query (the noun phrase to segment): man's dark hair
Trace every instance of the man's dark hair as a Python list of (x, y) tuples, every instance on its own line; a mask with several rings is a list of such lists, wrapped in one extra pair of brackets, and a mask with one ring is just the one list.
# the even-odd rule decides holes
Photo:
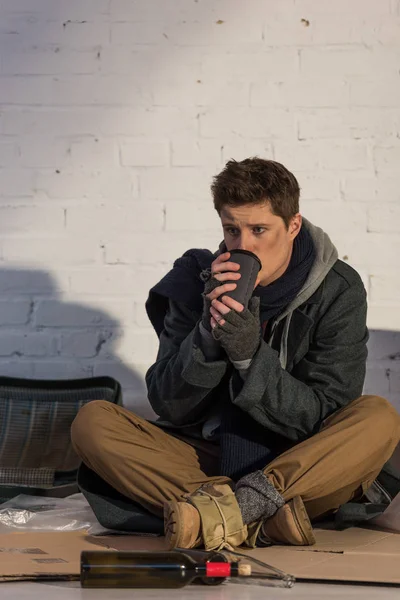
[(225, 166), (222, 172), (214, 177), (211, 187), (215, 208), (219, 215), (224, 206), (233, 207), (252, 204), (261, 204), (268, 201), (273, 214), (282, 218), (287, 229), (291, 219), (299, 210), (299, 202), (300, 188), (295, 176), (281, 164), (277, 162), (256, 157), (251, 157), (239, 162), (232, 159)]

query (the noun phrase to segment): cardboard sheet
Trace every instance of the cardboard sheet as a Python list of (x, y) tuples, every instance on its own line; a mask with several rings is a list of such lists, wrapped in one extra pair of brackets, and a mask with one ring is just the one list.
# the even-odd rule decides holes
[[(295, 576), (299, 580), (308, 580), (390, 584), (400, 585), (400, 534), (373, 529), (352, 528), (341, 532), (332, 530), (316, 529), (317, 545), (310, 547), (277, 546), (246, 551), (251, 555)], [(54, 579), (79, 579), (80, 552), (87, 549), (99, 550), (105, 548), (119, 550), (165, 550), (164, 538), (132, 536), (89, 536), (83, 531), (63, 533), (58, 532), (50, 533), (20, 532), (0, 535), (0, 581)]]

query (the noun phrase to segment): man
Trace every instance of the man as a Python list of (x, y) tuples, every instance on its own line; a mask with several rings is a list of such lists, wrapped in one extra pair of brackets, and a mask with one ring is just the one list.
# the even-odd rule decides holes
[[(400, 416), (383, 397), (362, 395), (367, 353), (366, 293), (359, 275), (340, 259), (328, 235), (299, 214), (299, 187), (295, 176), (279, 163), (252, 157), (241, 162), (229, 161), (212, 184), (214, 204), (222, 223), (224, 240), (216, 254), (206, 250), (190, 250), (175, 262), (174, 267), (150, 292), (146, 308), (160, 341), (157, 359), (146, 375), (149, 401), (160, 418), (155, 425), (124, 409), (102, 401), (88, 403), (80, 412), (71, 428), (74, 446), (84, 463), (125, 496), (156, 515), (164, 516), (168, 547), (193, 547), (203, 545), (208, 549), (244, 545), (252, 546), (272, 543), (311, 544), (315, 542), (311, 522), (336, 511), (345, 502), (361, 499), (393, 452), (400, 438)], [(237, 264), (230, 260), (230, 252), (236, 248), (253, 252), (263, 264), (248, 308), (226, 295), (241, 277)]]

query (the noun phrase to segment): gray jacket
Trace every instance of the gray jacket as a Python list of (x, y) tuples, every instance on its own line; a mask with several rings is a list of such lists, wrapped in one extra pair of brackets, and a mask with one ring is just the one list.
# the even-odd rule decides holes
[(358, 273), (350, 266), (338, 259), (337, 251), (326, 233), (303, 218), (303, 226), (309, 230), (316, 248), (316, 260), (303, 287), (297, 296), (278, 317), (269, 322), (264, 338), (245, 375), (229, 361), (225, 354), (210, 359), (199, 329), (201, 314), (182, 303), (170, 300), (162, 331), (157, 358), (146, 374), (149, 401), (159, 418), (158, 425), (180, 429), (182, 434), (200, 436), (204, 434), (204, 424), (218, 414), (218, 406), (225, 401), (231, 401), (270, 431), (278, 433), (295, 442), (301, 441), (316, 432), (325, 418), (361, 395), (365, 376), (368, 333), (366, 325), (367, 302), (365, 289)]

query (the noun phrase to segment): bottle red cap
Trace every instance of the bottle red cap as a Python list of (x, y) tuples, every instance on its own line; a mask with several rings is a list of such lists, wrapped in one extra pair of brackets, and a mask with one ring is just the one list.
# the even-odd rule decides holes
[(229, 563), (219, 562), (206, 562), (206, 577), (230, 577), (231, 573), (231, 566)]

